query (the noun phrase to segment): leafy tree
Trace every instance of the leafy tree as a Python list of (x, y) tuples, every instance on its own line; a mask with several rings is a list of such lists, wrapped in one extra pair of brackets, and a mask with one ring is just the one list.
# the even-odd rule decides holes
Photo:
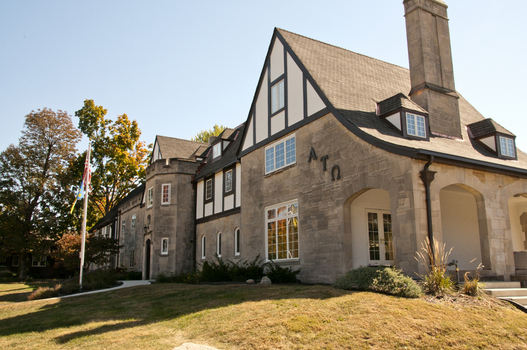
[[(118, 254), (121, 247), (117, 239), (110, 238), (102, 235), (89, 234), (86, 238), (85, 267), (87, 270), (91, 264), (100, 265), (104, 265), (109, 263), (113, 255)], [(80, 263), (79, 255), (81, 244), (81, 235), (69, 232), (64, 234), (61, 239), (57, 241), (55, 245), (56, 249), (53, 251), (52, 256), (55, 260), (55, 268), (63, 267), (69, 270), (80, 269)]]
[(115, 122), (105, 118), (107, 110), (100, 106), (96, 106), (93, 100), (85, 100), (82, 108), (74, 113), (79, 119), (79, 128), (90, 140), (92, 149), (91, 156), (93, 169), (91, 178), (90, 207), (93, 216), (89, 217), (88, 227), (92, 225), (101, 217), (105, 215), (122, 199), (145, 179), (147, 160), (149, 149), (144, 142), (139, 141), (141, 132), (136, 121), (130, 121), (126, 114), (118, 116)]
[(210, 137), (213, 136), (217, 136), (221, 134), (226, 128), (226, 127), (215, 124), (213, 128), (208, 130), (203, 130), (196, 134), (196, 136), (190, 139), (193, 141), (205, 143), (208, 143)]
[(0, 154), (0, 235), (2, 239), (1, 249), (7, 254), (15, 253), (20, 254), (19, 279), (25, 279), (28, 253), (43, 254), (63, 230), (75, 224), (74, 216), (69, 214), (69, 206), (73, 201), (74, 193), (71, 189), (73, 181), (71, 169), (75, 160), (75, 144), (80, 140), (81, 134), (74, 126), (69, 115), (65, 112), (46, 109), (33, 111), (25, 117), (24, 127), (18, 146), (12, 144)]

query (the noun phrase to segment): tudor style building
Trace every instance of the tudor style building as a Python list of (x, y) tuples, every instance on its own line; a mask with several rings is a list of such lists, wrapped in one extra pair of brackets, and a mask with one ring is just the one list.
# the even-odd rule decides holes
[[(275, 30), (246, 122), (235, 129), (228, 129), (191, 160), (185, 171), (167, 172), (166, 180), (152, 181), (173, 160), (155, 150), (144, 193), (147, 202), (152, 190), (154, 203), (160, 198), (163, 184), (178, 176), (178, 190), (188, 194), (167, 212), (159, 205), (142, 211), (150, 220), (149, 229), (142, 242), (146, 248), (141, 259), (149, 261), (145, 278), (162, 271), (180, 272), (192, 269), (191, 263), (177, 264), (180, 255), (185, 262), (194, 253), (194, 264), (217, 258), (251, 260), (259, 255), (282, 265), (301, 269), (301, 281), (330, 283), (350, 269), (365, 265), (397, 265), (410, 275), (422, 269), (414, 257), (427, 237), (447, 245), (462, 270), (474, 270), (481, 262), (484, 266), (483, 274), (490, 278), (515, 279), (527, 269), (514, 253), (527, 251), (527, 156), (515, 147), (515, 136), (493, 120), (484, 117), (455, 90), (446, 5), (442, 0), (404, 0), (410, 63), (410, 70), (279, 29)], [(175, 259), (162, 263), (163, 237), (171, 231), (168, 246), (177, 239)], [(189, 230), (176, 229), (173, 217), (180, 217), (180, 210)]]

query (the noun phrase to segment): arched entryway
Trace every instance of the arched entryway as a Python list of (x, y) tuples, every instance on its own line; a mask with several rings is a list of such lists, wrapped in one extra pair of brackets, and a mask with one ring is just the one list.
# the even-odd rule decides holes
[(449, 259), (458, 260), (458, 267), (462, 270), (475, 270), (481, 262), (486, 269), (490, 269), (489, 248), (483, 197), (479, 192), (467, 186), (458, 184), (445, 187), (440, 191), (441, 225), (442, 229), (442, 241), (446, 246), (447, 251), (453, 248)]
[(378, 189), (370, 189), (355, 195), (350, 206), (350, 223), (352, 243), (352, 258), (353, 268), (370, 265), (393, 265), (395, 260), (394, 255), (394, 249), (392, 229), (392, 220), (390, 206), (390, 198), (389, 194), (386, 190)]
[(527, 251), (527, 193), (523, 193), (517, 194), (510, 198), (508, 202), (510, 221), (511, 234), (513, 247), (513, 251), (517, 252), (520, 251)]
[(144, 264), (145, 264), (144, 274), (145, 278), (143, 279), (148, 280), (150, 279), (150, 270), (151, 250), (151, 243), (150, 239), (147, 239), (145, 243), (145, 255), (144, 253), (145, 260)]

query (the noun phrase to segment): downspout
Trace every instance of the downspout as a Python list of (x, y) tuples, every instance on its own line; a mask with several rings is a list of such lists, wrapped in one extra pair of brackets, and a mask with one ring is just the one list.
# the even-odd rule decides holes
[[(425, 187), (426, 198), (425, 199), (426, 201), (427, 217), (428, 235), (432, 257), (435, 257), (433, 232), (432, 217), (431, 199), (430, 190), (430, 185), (433, 180), (435, 175), (438, 172), (429, 170), (429, 166), (434, 162), (434, 156), (431, 155), (428, 162), (425, 164), (424, 169), (420, 172), (421, 178)], [(430, 262), (433, 264), (435, 262)]]

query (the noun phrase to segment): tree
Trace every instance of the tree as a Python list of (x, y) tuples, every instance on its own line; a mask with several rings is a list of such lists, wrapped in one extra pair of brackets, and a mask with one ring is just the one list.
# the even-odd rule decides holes
[(105, 215), (122, 199), (132, 190), (136, 188), (145, 178), (149, 147), (139, 140), (141, 132), (136, 121), (130, 121), (126, 114), (118, 116), (115, 122), (105, 118), (107, 110), (100, 106), (96, 106), (93, 100), (85, 100), (82, 108), (74, 113), (79, 119), (79, 128), (90, 140), (92, 151), (92, 164), (93, 168), (91, 180), (90, 205), (91, 212), (98, 215), (89, 217), (88, 227), (94, 224), (101, 217)]
[(213, 128), (208, 130), (203, 130), (198, 133), (197, 133), (195, 137), (191, 138), (191, 141), (206, 143), (208, 143), (210, 137), (213, 136), (217, 136), (221, 134), (226, 128), (226, 127), (215, 124)]
[[(87, 270), (91, 264), (100, 265), (104, 265), (109, 263), (113, 255), (118, 254), (121, 247), (117, 239), (106, 237), (102, 235), (97, 235), (91, 234), (86, 237), (85, 264)], [(64, 267), (69, 270), (78, 270), (80, 266), (79, 254), (81, 245), (81, 235), (69, 232), (64, 234), (61, 239), (56, 242), (55, 246), (56, 248), (53, 252), (52, 256), (55, 260), (55, 268)]]
[(1, 249), (8, 254), (20, 254), (19, 279), (25, 279), (28, 253), (39, 255), (44, 253), (63, 230), (76, 224), (74, 216), (69, 214), (69, 207), (74, 198), (74, 193), (71, 189), (74, 182), (71, 169), (76, 153), (75, 145), (80, 140), (81, 134), (74, 126), (69, 115), (65, 112), (46, 109), (33, 111), (25, 117), (24, 127), (18, 146), (11, 145), (0, 154), (0, 233), (3, 243)]

